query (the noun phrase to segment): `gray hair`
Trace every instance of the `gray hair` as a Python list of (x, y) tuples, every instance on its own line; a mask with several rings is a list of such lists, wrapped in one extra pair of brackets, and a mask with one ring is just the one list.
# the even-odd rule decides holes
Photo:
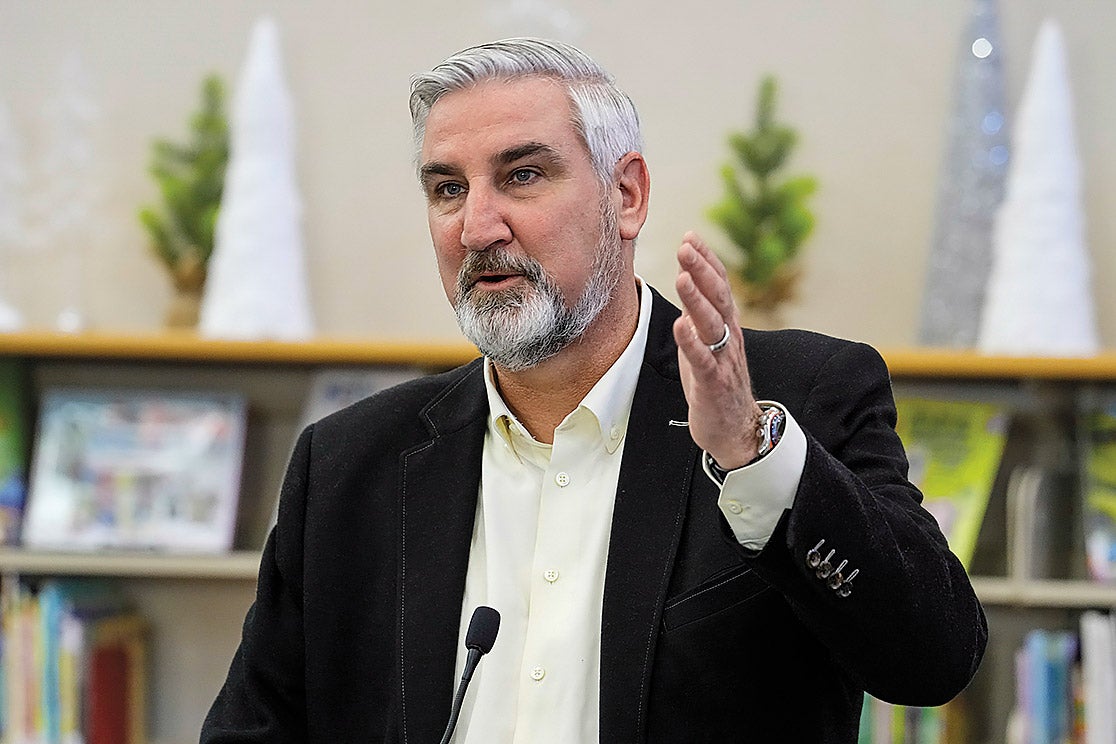
[(416, 154), (421, 151), (427, 117), (434, 104), (445, 94), (470, 87), (485, 80), (538, 76), (552, 78), (564, 83), (572, 105), (574, 126), (585, 145), (596, 173), (603, 183), (611, 183), (615, 165), (626, 153), (643, 151), (637, 112), (629, 97), (616, 85), (612, 76), (584, 52), (566, 43), (534, 38), (516, 38), (498, 41), (469, 48), (455, 54), (427, 73), (415, 75), (412, 79), (410, 101)]

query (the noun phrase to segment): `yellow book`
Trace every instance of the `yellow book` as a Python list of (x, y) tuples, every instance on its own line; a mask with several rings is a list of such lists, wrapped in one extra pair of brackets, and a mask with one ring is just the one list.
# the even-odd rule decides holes
[(924, 493), (923, 505), (935, 518), (948, 540), (951, 549), (967, 569), (971, 561), (980, 529), (1005, 447), (1008, 416), (1003, 408), (994, 404), (960, 401), (902, 398), (897, 400), (898, 414), (897, 431), (906, 449), (910, 467), (910, 480)]

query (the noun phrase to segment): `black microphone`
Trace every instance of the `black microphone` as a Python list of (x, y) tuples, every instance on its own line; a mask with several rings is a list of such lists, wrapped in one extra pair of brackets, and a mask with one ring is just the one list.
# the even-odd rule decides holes
[(463, 672), (451, 709), (450, 718), (440, 744), (448, 744), (452, 736), (469, 683), (481, 657), (491, 650), (499, 629), (500, 615), (495, 609), (485, 606), (478, 606), (473, 613), (467, 630), (465, 643), (468, 653)]

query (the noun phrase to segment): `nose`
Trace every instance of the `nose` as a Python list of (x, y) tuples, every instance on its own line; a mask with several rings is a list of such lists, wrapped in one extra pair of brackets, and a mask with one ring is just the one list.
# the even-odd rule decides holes
[(511, 238), (511, 231), (500, 203), (499, 195), (492, 190), (481, 187), (471, 187), (466, 196), (462, 214), (461, 242), (464, 248), (471, 251), (479, 251), (510, 242)]

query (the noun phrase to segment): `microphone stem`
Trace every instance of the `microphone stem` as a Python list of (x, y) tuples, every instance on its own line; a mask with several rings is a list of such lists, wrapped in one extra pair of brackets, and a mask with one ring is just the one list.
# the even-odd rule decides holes
[(482, 655), (480, 649), (470, 648), (467, 657), (462, 676), (453, 701), (448, 723), (440, 744), (449, 744), (456, 726), (465, 695), (470, 681)]

